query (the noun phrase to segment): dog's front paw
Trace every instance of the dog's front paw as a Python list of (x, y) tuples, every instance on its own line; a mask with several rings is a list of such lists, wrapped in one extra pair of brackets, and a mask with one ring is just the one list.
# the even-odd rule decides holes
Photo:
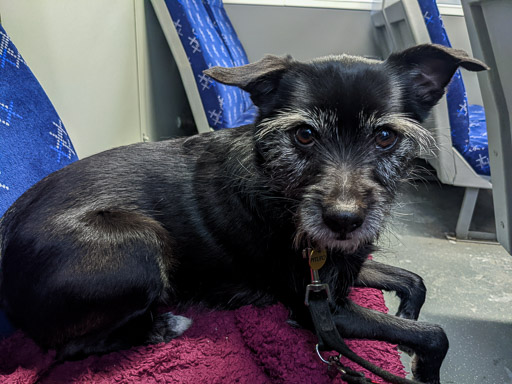
[(413, 359), (411, 370), (413, 374), (414, 380), (418, 381), (424, 384), (441, 384), (440, 378), (440, 374), (439, 370), (431, 366), (425, 365), (421, 362), (421, 358), (415, 355)]
[(403, 352), (412, 357), (414, 354), (415, 353), (413, 349), (404, 345), (398, 345), (398, 349)]
[(413, 358), (412, 363), (411, 370), (415, 379), (416, 380), (426, 384), (440, 384), (440, 371), (441, 365), (447, 353), (449, 345), (448, 339), (445, 333), (441, 327), (436, 325), (432, 325), (432, 329), (429, 336), (425, 340), (421, 350), (416, 352)]
[(416, 301), (414, 300), (410, 300), (410, 299), (406, 301), (404, 300), (403, 299), (396, 314), (396, 316), (402, 318), (412, 320), (417, 320), (419, 316), (421, 305), (417, 305)]
[(400, 298), (400, 304), (396, 316), (406, 319), (417, 320), (419, 316), (420, 311), (425, 301), (426, 295), (426, 288), (422, 278), (418, 276), (411, 273), (414, 277), (409, 284), (408, 289), (402, 292), (397, 292), (397, 294)]

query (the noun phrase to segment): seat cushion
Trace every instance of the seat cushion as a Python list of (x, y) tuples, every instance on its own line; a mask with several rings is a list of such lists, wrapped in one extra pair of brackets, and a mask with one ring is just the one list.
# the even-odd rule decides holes
[[(166, 4), (192, 68), (209, 125), (215, 129), (236, 127), (239, 121), (250, 119), (244, 113), (253, 109), (252, 103), (245, 92), (236, 87), (228, 86), (215, 82), (202, 72), (206, 69), (213, 66), (231, 67), (248, 62), (244, 52), (240, 53), (239, 49), (234, 48), (230, 51), (225, 42), (234, 42), (241, 47), (231, 24), (226, 24), (227, 15), (221, 12), (222, 2), (217, 2), (211, 7), (205, 0), (204, 4), (201, 0), (166, 0)], [(210, 15), (214, 16), (215, 25)]]
[(77, 160), (77, 156), (67, 132), (62, 122), (43, 89), (10, 39), (4, 29), (0, 25), (0, 217), (11, 204), (26, 190), (34, 184), (49, 174)]
[(238, 126), (242, 126), (252, 124), (256, 120), (258, 113), (258, 109), (253, 103), (239, 118), (236, 122), (234, 127)]

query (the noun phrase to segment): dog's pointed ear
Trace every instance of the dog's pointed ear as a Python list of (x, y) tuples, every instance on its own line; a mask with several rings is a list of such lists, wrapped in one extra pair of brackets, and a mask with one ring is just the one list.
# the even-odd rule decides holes
[(283, 74), (291, 65), (293, 61), (290, 55), (281, 57), (272, 55), (266, 55), (259, 61), (242, 66), (229, 68), (221, 67), (212, 67), (202, 72), (222, 84), (236, 86), (250, 93), (253, 102), (259, 107), (271, 93), (276, 89)]
[(435, 44), (422, 44), (391, 55), (386, 61), (386, 64), (398, 69), (398, 73), (404, 80), (409, 99), (411, 102), (410, 107), (415, 110), (409, 112), (416, 113), (419, 119), (423, 120), (431, 109), (441, 98), (444, 95), (445, 89), (458, 68), (461, 67), (471, 71), (480, 71), (490, 69), (487, 65), (480, 61), (469, 56), (465, 51), (451, 48)]

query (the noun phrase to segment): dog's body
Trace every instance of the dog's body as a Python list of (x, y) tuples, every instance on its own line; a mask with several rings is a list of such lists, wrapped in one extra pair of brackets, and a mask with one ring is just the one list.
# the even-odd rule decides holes
[[(169, 314), (156, 315), (157, 306), (166, 302), (174, 305), (201, 302), (214, 307), (233, 308), (248, 304), (265, 305), (279, 300), (290, 308), (294, 319), (304, 326), (312, 326), (304, 302), (304, 290), (310, 280), (310, 270), (300, 251), (309, 244), (328, 251), (327, 264), (320, 270), (321, 279), (329, 284), (337, 306), (336, 323), (344, 337), (376, 338), (404, 345), (417, 353), (413, 370), (417, 379), (430, 383), (439, 383), (439, 369), (447, 349), (447, 339), (440, 327), (416, 322), (426, 292), (420, 278), (412, 273), (366, 260), (395, 196), (399, 183), (407, 177), (411, 161), (430, 137), (418, 124), (442, 95), (451, 76), (459, 65), (475, 71), (485, 67), (459, 51), (424, 45), (393, 56), (384, 63), (347, 56), (334, 57), (306, 63), (270, 56), (244, 67), (228, 69), (214, 68), (207, 73), (221, 82), (237, 85), (249, 92), (261, 113), (255, 125), (165, 142), (137, 144), (108, 151), (79, 161), (53, 174), (26, 192), (7, 212), (0, 223), (1, 281), (2, 304), (13, 321), (45, 348), (56, 348), (62, 358), (74, 358), (93, 353), (102, 353), (136, 344), (167, 341), (186, 330), (189, 320)], [(347, 299), (348, 288), (353, 284), (397, 291), (402, 300), (397, 317), (380, 314), (356, 306)]]

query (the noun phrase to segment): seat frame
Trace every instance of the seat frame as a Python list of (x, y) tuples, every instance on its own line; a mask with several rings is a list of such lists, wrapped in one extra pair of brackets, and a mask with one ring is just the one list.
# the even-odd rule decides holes
[(512, 94), (512, 82), (510, 71), (512, 64), (512, 44), (509, 37), (510, 21), (512, 14), (512, 6), (509, 0), (462, 0), (462, 4), (472, 50), (475, 57), (485, 62), (491, 67), (490, 71), (479, 73), (478, 78), (486, 112), (490, 165), (493, 178), (493, 197), (497, 236), (498, 240), (508, 252), (512, 254), (512, 158), (511, 154), (512, 144), (512, 100), (508, 95)]

